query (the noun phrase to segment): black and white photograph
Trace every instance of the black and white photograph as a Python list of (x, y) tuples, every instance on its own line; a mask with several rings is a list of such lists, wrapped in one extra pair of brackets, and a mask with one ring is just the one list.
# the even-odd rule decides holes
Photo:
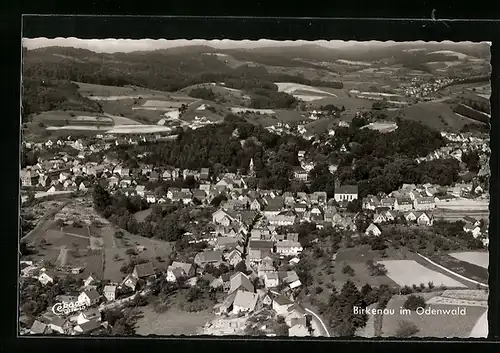
[(18, 332), (20, 336), (61, 337), (215, 336), (411, 338), (486, 338), (488, 334), (488, 308), (491, 54), (489, 42), (395, 42), (323, 40), (314, 41), (163, 39), (87, 39), (83, 38), (22, 38), (20, 194)]

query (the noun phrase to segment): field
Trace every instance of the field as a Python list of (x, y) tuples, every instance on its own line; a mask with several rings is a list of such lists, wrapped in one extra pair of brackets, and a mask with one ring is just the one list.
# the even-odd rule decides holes
[[(403, 305), (407, 297), (396, 295), (388, 302), (387, 309), (394, 309), (395, 315), (384, 315), (382, 327), (382, 337), (394, 337), (401, 321), (408, 321), (414, 323), (420, 331), (413, 336), (418, 337), (452, 338), (457, 337), (464, 338), (469, 336), (479, 318), (484, 314), (486, 308), (477, 306), (469, 306), (463, 307), (466, 311), (466, 315), (455, 315), (442, 313), (437, 315), (419, 315), (413, 311), (409, 314), (401, 314), (399, 310)], [(432, 304), (428, 306), (434, 309), (453, 309), (457, 306), (442, 304)], [(427, 293), (422, 295), (427, 301), (436, 296), (438, 293)]]
[(445, 203), (440, 203), (436, 204), (437, 209), (438, 208), (451, 210), (470, 211), (488, 211), (489, 207), (489, 200), (474, 200), (462, 198), (458, 199), (452, 200)]
[(278, 87), (278, 91), (287, 93), (292, 95), (297, 98), (307, 102), (310, 101), (320, 100), (321, 99), (330, 96), (337, 97), (337, 95), (333, 93), (317, 88), (305, 85), (293, 83), (285, 82), (275, 83)]
[(94, 100), (109, 100), (132, 99), (138, 97), (148, 98), (151, 97), (166, 97), (169, 95), (164, 92), (147, 89), (139, 87), (127, 86), (122, 87), (114, 86), (109, 86), (76, 82), (75, 82), (79, 87), (80, 94)]
[(450, 255), (444, 254), (436, 254), (429, 257), (432, 261), (450, 270), (467, 278), (471, 279), (480, 283), (487, 284), (488, 280), (488, 269), (465, 261), (460, 260)]
[(112, 119), (108, 117), (101, 114), (95, 113), (82, 112), (74, 111), (46, 111), (36, 115), (33, 118), (33, 122), (39, 124), (49, 125), (56, 126), (75, 125), (88, 126), (111, 126), (114, 124)]
[(475, 325), (471, 331), (470, 336), (471, 337), (477, 338), (481, 337), (482, 338), (486, 338), (488, 335), (488, 311), (485, 311), (477, 321)]
[(171, 132), (172, 128), (166, 126), (154, 125), (121, 125), (107, 130), (107, 133), (112, 134), (134, 134), (155, 133), (164, 133)]
[(483, 268), (488, 269), (489, 263), (489, 254), (486, 252), (461, 252), (459, 253), (451, 253), (450, 256), (451, 256), (458, 259), (459, 260), (473, 264), (479, 266)]
[(398, 284), (402, 286), (406, 285), (411, 286), (414, 284), (419, 285), (420, 283), (427, 284), (431, 281), (435, 286), (439, 286), (443, 285), (447, 287), (466, 287), (465, 285), (445, 275), (427, 268), (413, 260), (388, 260), (384, 261), (379, 261), (379, 263), (384, 265), (388, 271), (388, 276)]
[(135, 219), (139, 222), (143, 222), (147, 217), (148, 216), (151, 214), (152, 210), (150, 207), (149, 209), (143, 210), (138, 212), (134, 214)]
[(442, 131), (446, 129), (453, 131), (458, 131), (466, 124), (474, 123), (475, 120), (470, 119), (459, 116), (453, 112), (453, 107), (449, 104), (438, 102), (421, 102), (416, 104), (406, 107), (401, 110), (404, 118), (421, 122), (432, 128)]
[(213, 319), (215, 315), (207, 312), (191, 313), (180, 310), (176, 308), (169, 308), (165, 313), (156, 313), (151, 305), (141, 308), (143, 316), (136, 324), (136, 333), (139, 335), (160, 335), (164, 336), (173, 335), (199, 335), (204, 325), (209, 321)]

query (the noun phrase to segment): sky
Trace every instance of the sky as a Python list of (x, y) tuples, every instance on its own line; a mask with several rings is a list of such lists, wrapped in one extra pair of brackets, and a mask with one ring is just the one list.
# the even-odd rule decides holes
[[(270, 47), (300, 45), (311, 43), (329, 48), (341, 48), (356, 45), (360, 45), (381, 46), (395, 44), (393, 41), (381, 42), (371, 41), (367, 42), (345, 41), (336, 40), (328, 41), (324, 40), (312, 41), (296, 40), (298, 41), (277, 41), (262, 39), (257, 41), (243, 40), (239, 41), (231, 40), (204, 40), (200, 39), (190, 40), (180, 39), (174, 40), (156, 39), (80, 39), (72, 37), (68, 38), (41, 38), (23, 38), (23, 45), (28, 49), (35, 49), (44, 47), (55, 46), (71, 47), (92, 50), (90, 51), (104, 53), (127, 52), (149, 50), (165, 49), (175, 47), (198, 45), (205, 45), (220, 49)], [(421, 40), (414, 43), (424, 43)], [(446, 41), (442, 43), (451, 43)]]

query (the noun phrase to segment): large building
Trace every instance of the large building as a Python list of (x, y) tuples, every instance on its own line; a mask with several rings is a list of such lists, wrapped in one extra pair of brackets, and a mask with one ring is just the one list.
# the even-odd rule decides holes
[(356, 185), (344, 185), (335, 189), (334, 197), (336, 202), (349, 202), (358, 199), (358, 186)]

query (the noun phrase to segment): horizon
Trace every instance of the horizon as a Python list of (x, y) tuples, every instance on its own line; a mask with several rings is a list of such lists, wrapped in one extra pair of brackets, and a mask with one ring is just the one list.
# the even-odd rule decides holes
[(492, 45), (488, 42), (460, 42), (444, 41), (440, 42), (412, 41), (401, 42), (389, 41), (369, 41), (317, 40), (313, 41), (299, 40), (285, 40), (281, 41), (264, 39), (256, 40), (232, 40), (226, 39), (218, 40), (194, 39), (190, 40), (182, 39), (176, 39), (172, 40), (164, 39), (117, 39), (113, 38), (103, 39), (83, 39), (72, 37), (65, 38), (61, 37), (53, 38), (40, 37), (36, 38), (22, 38), (22, 46), (29, 50), (51, 47), (68, 47), (89, 50), (98, 53), (127, 53), (137, 51), (150, 51), (174, 48), (194, 46), (207, 46), (217, 49), (249, 49), (279, 47), (288, 47), (308, 45), (317, 45), (326, 49), (337, 49), (350, 48), (358, 46), (375, 46), (380, 48), (392, 46), (400, 44), (413, 44), (417, 45), (430, 44), (441, 44), (445, 45), (456, 44), (467, 44), (474, 45), (485, 44)]

